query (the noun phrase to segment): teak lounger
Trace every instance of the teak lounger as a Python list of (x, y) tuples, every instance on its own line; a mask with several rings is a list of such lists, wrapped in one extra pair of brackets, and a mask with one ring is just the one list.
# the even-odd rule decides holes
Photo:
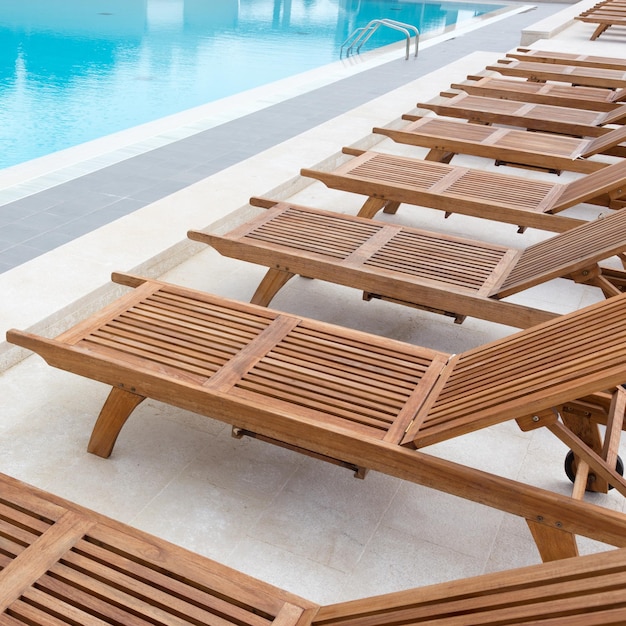
[(0, 622), (8, 626), (115, 625), (131, 626), (150, 625), (175, 626), (208, 624), (224, 626), (304, 626), (310, 624), (318, 605), (126, 525), (0, 474)]
[(301, 169), (301, 175), (319, 180), (331, 188), (369, 196), (357, 215), (372, 218), (379, 210), (394, 214), (402, 203), (442, 210), (447, 214), (456, 213), (528, 227), (560, 232), (581, 224), (585, 221), (557, 214), (561, 211), (584, 202), (617, 208), (622, 208), (623, 186), (626, 182), (626, 159), (567, 183), (550, 182), (406, 157), (348, 148), (344, 148), (344, 152), (355, 156), (332, 171)]
[(613, 27), (622, 27), (626, 26), (626, 11), (622, 15), (607, 12), (598, 11), (587, 14), (576, 16), (575, 19), (586, 23), (597, 24), (597, 26), (591, 35), (589, 40), (595, 40), (610, 28)]
[(426, 624), (430, 626), (501, 626), (505, 625), (560, 626), (612, 626), (626, 624), (626, 605), (623, 600), (626, 586), (626, 550), (612, 550), (602, 553), (442, 583), (425, 587), (329, 605), (321, 607), (314, 620), (315, 626), (385, 626)]
[(515, 51), (507, 53), (506, 57), (522, 60), (530, 60), (534, 62), (551, 63), (559, 65), (570, 65), (592, 67), (617, 70), (622, 71), (626, 71), (626, 59), (617, 57), (599, 56), (584, 54), (560, 52), (518, 47)]
[(609, 269), (605, 275), (597, 263), (626, 251), (626, 211), (620, 211), (608, 217), (587, 223), (522, 250), (483, 242), (295, 205), (252, 198), (251, 203), (269, 210), (223, 236), (202, 231), (188, 231), (189, 238), (211, 245), (225, 256), (270, 267), (252, 298), (253, 303), (267, 306), (289, 279), (296, 275), (319, 279), (362, 290), (366, 299), (379, 298), (452, 316), (459, 324), (468, 315), (520, 328), (530, 327), (557, 315), (550, 312), (499, 300), (556, 277), (563, 277), (599, 287), (607, 298), (619, 294), (626, 281), (626, 271)]
[(402, 129), (374, 127), (372, 132), (386, 136), (397, 142), (431, 149), (424, 159), (449, 163), (457, 153), (493, 159), (496, 165), (507, 165), (540, 169), (558, 173), (562, 171), (573, 171), (583, 173), (590, 173), (607, 166), (607, 161), (593, 160), (589, 158), (599, 154), (626, 157), (626, 146), (619, 145), (626, 140), (626, 126), (617, 128), (600, 137), (583, 139), (556, 134), (474, 124), (463, 121), (435, 116), (420, 117), (406, 114), (402, 118), (413, 121)]
[[(599, 88), (567, 85), (562, 83), (538, 83), (512, 78), (502, 78), (495, 76), (469, 75), (464, 82), (451, 84), (451, 89), (463, 91), (471, 95), (512, 100), (572, 108), (577, 108), (598, 111), (613, 111), (626, 99), (626, 89), (619, 89), (615, 90)], [(445, 97), (454, 97), (459, 92), (445, 91), (440, 94)]]
[(588, 67), (576, 65), (565, 65), (519, 60), (510, 58), (501, 60), (494, 64), (486, 66), (487, 70), (495, 71), (506, 76), (520, 77), (530, 81), (538, 82), (555, 81), (584, 86), (616, 89), (626, 87), (626, 69), (609, 69), (597, 67)]
[(439, 115), (465, 119), (480, 124), (499, 124), (547, 132), (586, 137), (598, 137), (610, 131), (607, 125), (622, 124), (626, 118), (626, 104), (622, 104), (611, 111), (599, 111), (480, 96), (463, 92), (439, 102), (419, 102), (417, 108), (432, 110)]
[[(231, 424), (239, 436), (247, 434), (353, 468), (370, 468), (526, 517), (544, 560), (576, 554), (573, 532), (626, 548), (626, 516), (580, 500), (591, 476), (597, 477), (596, 489), (605, 491), (608, 484), (626, 496), (626, 482), (615, 469), (626, 404), (626, 390), (616, 386), (626, 379), (626, 293), (483, 346), (453, 355), (153, 280), (114, 273), (113, 279), (134, 289), (53, 340), (15, 329), (7, 332), (7, 340), (40, 354), (50, 365), (113, 386), (91, 433), (88, 451), (108, 458), (122, 427), (134, 409), (148, 397)], [(545, 426), (571, 449), (578, 460), (573, 499), (422, 453), (417, 449), (514, 418), (524, 431)], [(596, 418), (607, 424), (603, 444), (589, 438), (596, 429), (595, 418), (569, 421), (571, 402), (614, 388), (607, 413)]]
[(102, 624), (181, 626), (185, 624), (225, 626), (387, 626), (400, 623), (478, 626), (506, 623), (552, 625), (555, 619), (565, 620), (568, 624), (607, 625), (626, 621), (623, 593), (626, 573), (626, 549), (618, 549), (377, 596), (322, 606), (307, 600), (31, 486), (0, 474), (0, 508), (2, 512), (2, 545), (0, 579), (0, 620), (7, 625), (51, 626), (65, 624)]

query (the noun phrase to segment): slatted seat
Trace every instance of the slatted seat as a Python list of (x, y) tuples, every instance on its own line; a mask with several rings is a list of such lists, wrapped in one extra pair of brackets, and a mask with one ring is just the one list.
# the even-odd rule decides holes
[(516, 304), (501, 302), (502, 298), (557, 277), (568, 277), (597, 286), (609, 297), (620, 293), (626, 273), (613, 270), (623, 278), (621, 283), (611, 276), (605, 277), (597, 263), (626, 251), (626, 212), (620, 211), (602, 219), (587, 223), (522, 250), (411, 228), (285, 203), (278, 203), (252, 198), (251, 203), (269, 209), (228, 233), (219, 235), (203, 231), (188, 231), (189, 238), (211, 245), (223, 255), (267, 266), (268, 271), (252, 298), (253, 303), (267, 306), (289, 279), (298, 274), (363, 290), (367, 299), (375, 297), (453, 316), (460, 323), (469, 315), (517, 327), (527, 327), (554, 317), (554, 313)]
[[(8, 341), (39, 353), (50, 365), (111, 385), (112, 389), (94, 427), (88, 449), (96, 455), (109, 456), (125, 421), (146, 396), (229, 423), (244, 433), (352, 467), (374, 469), (496, 507), (532, 519), (552, 535), (554, 515), (559, 522), (558, 538), (578, 532), (615, 545), (626, 545), (626, 518), (594, 505), (527, 486), (418, 452), (416, 448), (514, 418), (525, 429), (546, 426), (565, 442), (596, 475), (626, 495), (626, 481), (615, 471), (614, 457), (624, 419), (625, 402), (614, 402), (607, 423), (608, 450), (598, 455), (584, 440), (588, 424), (578, 434), (563, 424), (551, 408), (614, 387), (626, 379), (626, 295), (617, 296), (476, 349), (452, 355), (156, 281), (116, 274), (114, 279), (135, 289), (53, 340), (15, 329), (7, 333)], [(569, 539), (559, 554), (572, 554)], [(612, 397), (626, 396), (620, 386)]]
[(413, 120), (402, 129), (374, 127), (373, 133), (384, 135), (396, 142), (430, 149), (425, 159), (449, 163), (457, 153), (493, 159), (495, 163), (550, 171), (558, 173), (565, 170), (588, 173), (601, 169), (607, 165), (606, 161), (594, 160), (590, 158), (599, 154), (617, 155), (622, 153), (626, 157), (626, 146), (619, 146), (626, 138), (626, 126), (615, 129), (600, 137), (589, 139), (580, 139), (568, 136), (467, 123), (463, 121), (433, 116), (424, 117), (405, 115), (404, 119)]
[(626, 550), (620, 549), (586, 556), (442, 583), (424, 587), (330, 605), (322, 606), (313, 621), (314, 626), (388, 626), (394, 624), (426, 624), (434, 626), (482, 626), (514, 624), (519, 625), (554, 626), (559, 623), (577, 626), (610, 626), (626, 623), (626, 605), (623, 591), (626, 584)]
[(507, 53), (506, 57), (522, 60), (530, 60), (534, 62), (551, 63), (559, 65), (572, 65), (588, 67), (595, 67), (622, 71), (626, 71), (626, 60), (622, 58), (565, 52), (544, 50), (519, 47), (515, 51)]
[(494, 64), (488, 65), (486, 69), (498, 72), (503, 75), (519, 77), (536, 82), (555, 81), (584, 86), (617, 89), (626, 87), (626, 70), (597, 67), (589, 67), (577, 65), (563, 65), (512, 59), (502, 59)]
[(499, 124), (539, 131), (586, 137), (598, 137), (610, 131), (607, 125), (622, 124), (626, 116), (626, 104), (622, 104), (611, 111), (598, 111), (545, 104), (479, 96), (462, 92), (441, 102), (419, 102), (417, 108), (432, 110), (439, 115), (462, 119), (481, 124)]
[[(495, 75), (469, 75), (465, 81), (451, 84), (452, 89), (463, 91), (471, 95), (520, 101), (600, 111), (612, 111), (626, 99), (626, 89), (609, 89), (568, 85), (563, 83), (538, 83), (512, 78), (502, 78)], [(458, 94), (452, 91), (445, 91), (440, 94), (445, 97), (452, 97)]]
[(212, 561), (0, 474), (0, 620), (4, 624), (24, 624), (46, 626), (65, 624), (123, 624), (127, 626), (150, 624), (177, 626), (184, 624), (214, 624), (240, 626), (307, 625), (318, 608), (315, 604)]
[(160, 624), (168, 626), (187, 624), (245, 625), (382, 626), (401, 623), (411, 624), (480, 625), (513, 623), (554, 624), (557, 619), (572, 624), (613, 625), (626, 620), (623, 590), (626, 579), (626, 549), (620, 549), (356, 600), (322, 606), (265, 583), (4, 475), (0, 475), (0, 505), (2, 537), (0, 572), (0, 615), (4, 624), (47, 626), (55, 624)]
[(622, 187), (626, 180), (626, 164), (624, 160), (565, 184), (543, 181), (388, 154), (344, 148), (344, 153), (356, 155), (330, 172), (307, 168), (300, 170), (303, 176), (315, 178), (331, 188), (369, 196), (359, 212), (359, 216), (371, 218), (381, 209), (388, 213), (395, 213), (401, 202), (445, 211), (446, 215), (456, 213), (498, 221), (560, 232), (581, 224), (584, 220), (558, 215), (562, 211), (583, 202), (593, 203), (616, 208), (622, 207)]

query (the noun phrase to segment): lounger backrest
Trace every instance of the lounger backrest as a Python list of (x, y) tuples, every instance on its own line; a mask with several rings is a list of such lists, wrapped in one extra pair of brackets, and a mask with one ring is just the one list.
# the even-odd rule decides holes
[(626, 141), (626, 125), (614, 129), (609, 132), (602, 135), (589, 141), (583, 153), (583, 156), (590, 156), (601, 153), (609, 148), (614, 147), (623, 142)]
[(621, 186), (626, 185), (626, 158), (621, 160), (604, 168), (592, 173), (581, 177), (565, 185), (552, 211), (559, 211), (602, 195), (609, 192), (618, 190)]
[(622, 123), (622, 121), (626, 115), (626, 104), (622, 104), (606, 114), (603, 123), (604, 125), (609, 124), (615, 124)]
[(525, 249), (501, 286), (492, 295), (504, 297), (557, 277), (561, 277), (584, 268), (622, 252), (626, 252), (626, 211), (620, 210), (549, 238)]
[(419, 412), (407, 438), (417, 447), (435, 443), (503, 421), (529, 415), (567, 401), (610, 388), (626, 380), (626, 293), (458, 355), (452, 362), (449, 373), (431, 406)]

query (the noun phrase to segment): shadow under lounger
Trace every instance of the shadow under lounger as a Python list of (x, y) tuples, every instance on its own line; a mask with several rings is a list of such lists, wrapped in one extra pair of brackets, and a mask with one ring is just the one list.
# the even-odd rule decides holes
[(344, 147), (344, 153), (355, 156), (331, 171), (316, 170), (308, 168), (301, 169), (301, 175), (319, 180), (330, 188), (369, 196), (357, 215), (372, 219), (380, 210), (394, 214), (402, 203), (442, 210), (448, 215), (457, 213), (520, 226), (520, 231), (529, 226), (558, 233), (582, 224), (586, 221), (558, 214), (563, 210), (585, 202), (617, 209), (623, 206), (623, 187), (626, 182), (626, 159), (564, 184), (418, 159)]
[(589, 222), (524, 249), (509, 248), (485, 242), (320, 210), (288, 203), (254, 198), (250, 202), (267, 210), (223, 236), (203, 231), (189, 231), (190, 238), (212, 246), (225, 256), (267, 266), (269, 270), (250, 301), (267, 307), (279, 290), (295, 275), (324, 280), (363, 291), (366, 299), (379, 298), (452, 316), (459, 323), (468, 315), (519, 328), (531, 326), (555, 317), (556, 313), (500, 300), (506, 297), (558, 277), (567, 278), (598, 287), (606, 297), (618, 295), (626, 284), (626, 272), (610, 268), (602, 269), (597, 263), (626, 252), (626, 211), (619, 211), (607, 217)]
[(100, 624), (181, 626), (185, 624), (211, 624), (225, 626), (304, 626), (310, 624), (318, 605), (126, 525), (0, 474), (0, 622), (7, 625), (50, 626)]
[[(475, 349), (453, 355), (157, 281), (115, 273), (115, 280), (134, 289), (53, 340), (13, 329), (6, 334), (9, 341), (38, 353), (52, 366), (113, 386), (95, 424), (88, 450), (107, 458), (129, 414), (147, 397), (205, 415), (272, 442), (354, 468), (369, 468), (526, 517), (544, 560), (576, 554), (574, 533), (626, 548), (626, 517), (581, 500), (592, 476), (594, 489), (606, 492), (609, 484), (626, 496), (626, 482), (615, 470), (626, 405), (626, 392), (618, 385), (626, 379), (626, 295), (621, 295)], [(575, 453), (578, 462), (572, 497), (566, 497), (425, 454), (417, 449), (512, 419), (525, 431), (545, 426)], [(607, 413), (569, 424), (567, 404), (610, 389)], [(599, 422), (607, 425), (603, 440), (594, 440)]]

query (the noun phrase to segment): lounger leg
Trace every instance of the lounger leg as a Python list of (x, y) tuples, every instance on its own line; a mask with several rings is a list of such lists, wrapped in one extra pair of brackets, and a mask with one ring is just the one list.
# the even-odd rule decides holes
[(117, 387), (113, 387), (104, 405), (94, 426), (88, 446), (87, 451), (103, 458), (108, 458), (112, 451), (120, 431), (133, 410), (143, 401), (145, 397)]
[(449, 164), (456, 153), (440, 149), (432, 148), (425, 157), (425, 160), (433, 161), (443, 163)]
[(268, 306), (271, 301), (279, 290), (295, 275), (294, 273), (274, 268), (270, 268), (258, 286), (251, 300), (251, 303), (262, 306)]
[(358, 217), (372, 218), (386, 205), (387, 201), (383, 199), (378, 198), (370, 197), (365, 202), (358, 213)]
[(571, 533), (557, 528), (553, 528), (537, 521), (526, 520), (543, 562), (547, 562), (565, 558), (574, 557), (579, 555), (575, 536)]
[(594, 40), (598, 38), (604, 31), (608, 29), (609, 25), (610, 24), (601, 24), (596, 27), (596, 28), (592, 35), (591, 34), (590, 40)]
[(396, 202), (388, 201), (385, 205), (383, 209), (383, 212), (387, 214), (396, 214), (397, 211), (400, 205), (400, 202)]

